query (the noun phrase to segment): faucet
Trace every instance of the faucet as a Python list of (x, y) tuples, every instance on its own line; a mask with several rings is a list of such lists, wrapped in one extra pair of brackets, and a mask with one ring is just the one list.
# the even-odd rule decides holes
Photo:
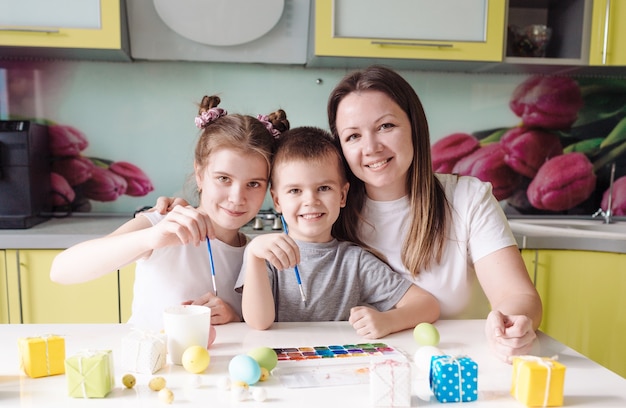
[(609, 191), (608, 200), (607, 210), (605, 212), (601, 207), (591, 216), (594, 218), (598, 216), (602, 216), (605, 224), (610, 224), (612, 221), (612, 207), (613, 185), (615, 174), (615, 162), (613, 162), (611, 166), (610, 179)]

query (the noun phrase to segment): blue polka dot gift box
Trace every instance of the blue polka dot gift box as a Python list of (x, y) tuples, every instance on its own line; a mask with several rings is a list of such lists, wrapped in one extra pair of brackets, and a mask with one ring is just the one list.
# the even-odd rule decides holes
[(468, 402), (477, 400), (478, 394), (478, 383), (477, 379), (478, 369), (478, 365), (470, 358), (466, 356), (453, 357), (448, 355), (433, 356), (431, 360), (430, 375), (430, 387), (438, 401), (442, 403), (447, 403)]

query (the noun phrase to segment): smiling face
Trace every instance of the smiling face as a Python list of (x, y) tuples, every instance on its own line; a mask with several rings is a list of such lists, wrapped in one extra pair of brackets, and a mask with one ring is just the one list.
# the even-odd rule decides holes
[(282, 162), (274, 167), (271, 192), (276, 210), (282, 213), (289, 228), (289, 235), (298, 240), (310, 242), (327, 242), (332, 239), (331, 232), (332, 226), (339, 216), (340, 208), (345, 206), (349, 184), (344, 180), (338, 167), (342, 164), (332, 157), (327, 156), (318, 160), (300, 160), (296, 159)]
[(266, 194), (268, 182), (268, 165), (265, 159), (258, 153), (243, 153), (237, 150), (225, 148), (213, 151), (205, 169), (196, 168), (196, 180), (198, 189), (202, 191), (200, 201), (200, 208), (210, 216), (219, 238), (221, 232), (232, 232), (236, 233), (238, 229), (255, 217), (261, 207)]
[(409, 168), (413, 160), (413, 149), (411, 124), (407, 115), (393, 100), (381, 91), (362, 91), (349, 93), (339, 103), (336, 116), (336, 127), (345, 159), (355, 176), (364, 182), (367, 195), (372, 199), (380, 201), (388, 201), (400, 198), (407, 194), (407, 179)]

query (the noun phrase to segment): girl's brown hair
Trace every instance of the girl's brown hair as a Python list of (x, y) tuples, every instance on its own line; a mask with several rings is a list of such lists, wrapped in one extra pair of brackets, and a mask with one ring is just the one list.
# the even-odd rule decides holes
[[(329, 124), (335, 143), (341, 146), (336, 126), (337, 109), (343, 98), (353, 92), (368, 91), (377, 91), (382, 92), (392, 99), (407, 115), (410, 121), (412, 130), (413, 160), (408, 171), (406, 183), (410, 204), (410, 216), (408, 233), (402, 245), (402, 262), (414, 277), (421, 271), (428, 268), (433, 261), (440, 263), (446, 238), (446, 226), (450, 211), (443, 189), (432, 169), (429, 131), (426, 116), (422, 105), (415, 91), (407, 81), (393, 70), (383, 66), (375, 65), (346, 75), (332, 91), (327, 106)], [(344, 209), (335, 225), (333, 233), (337, 238), (364, 244), (357, 236), (357, 224), (364, 221), (361, 214), (366, 195), (364, 182), (358, 179), (350, 170), (344, 156), (344, 162), (346, 166), (351, 187), (348, 194), (348, 205)]]

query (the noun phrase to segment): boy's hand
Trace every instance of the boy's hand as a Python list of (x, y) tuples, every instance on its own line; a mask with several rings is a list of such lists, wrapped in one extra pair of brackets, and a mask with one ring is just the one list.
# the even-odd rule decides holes
[(295, 241), (286, 234), (282, 233), (273, 233), (260, 235), (251, 240), (248, 246), (248, 252), (255, 257), (259, 259), (264, 259), (271, 263), (277, 270), (283, 270), (297, 265), (300, 261), (300, 256), (299, 249)]
[(390, 331), (386, 324), (386, 319), (384, 318), (384, 314), (370, 307), (364, 306), (358, 306), (351, 308), (349, 322), (353, 327), (358, 335), (367, 338), (376, 339), (381, 338), (389, 334)]
[(231, 322), (240, 322), (241, 318), (229, 304), (219, 297), (215, 296), (213, 292), (208, 292), (194, 300), (189, 300), (182, 303), (184, 305), (199, 305), (209, 307), (211, 310), (211, 324), (216, 325), (225, 324)]

